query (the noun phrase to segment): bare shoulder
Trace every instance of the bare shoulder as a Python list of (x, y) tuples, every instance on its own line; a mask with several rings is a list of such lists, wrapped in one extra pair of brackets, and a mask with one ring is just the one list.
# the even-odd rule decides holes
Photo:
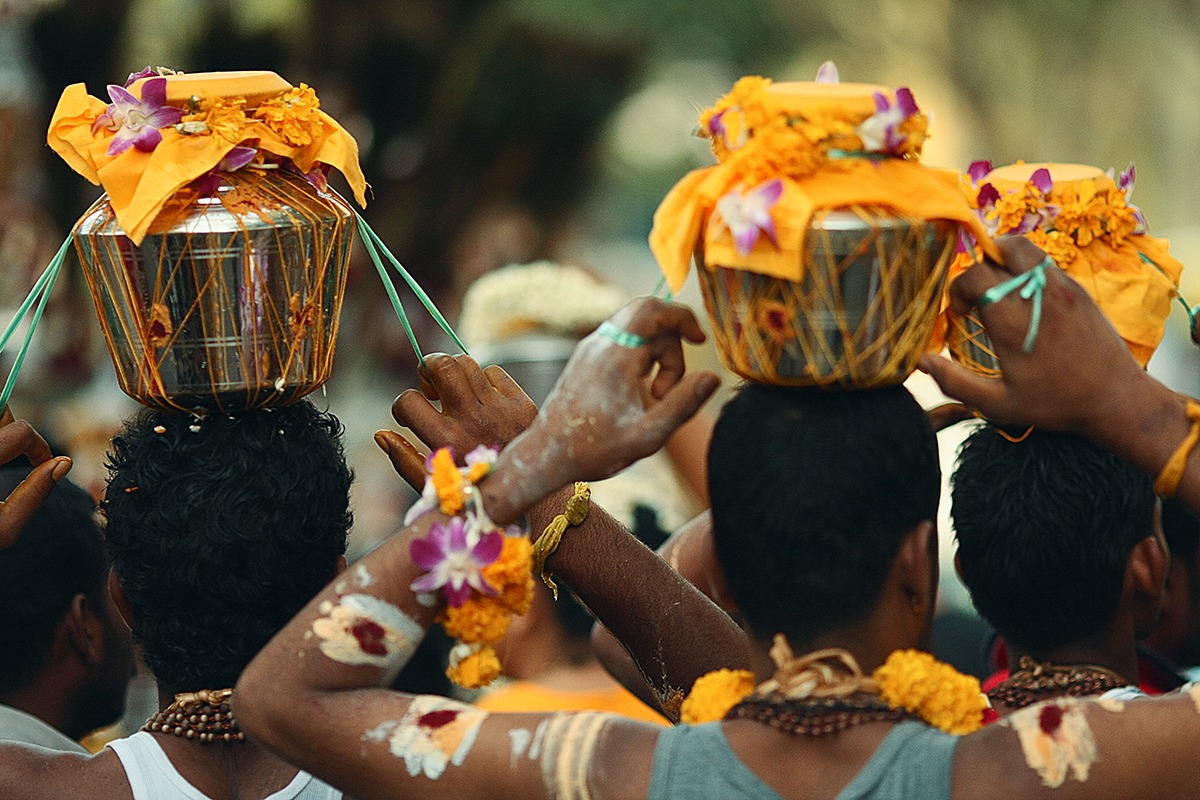
[(1054, 798), (1058, 800), (1134, 800), (1138, 798), (1192, 798), (1200, 796), (1200, 775), (1191, 767), (1200, 739), (1200, 713), (1194, 699), (1186, 694), (1125, 702), (1058, 699), (1017, 711), (1001, 722), (963, 738), (956, 751), (953, 773), (953, 800), (976, 800), (982, 798)]
[(92, 800), (132, 800), (132, 792), (119, 759), (110, 749), (94, 756), (57, 752), (38, 747), (9, 742), (0, 742), (0, 797), (30, 800), (59, 800), (70, 797), (86, 797)]

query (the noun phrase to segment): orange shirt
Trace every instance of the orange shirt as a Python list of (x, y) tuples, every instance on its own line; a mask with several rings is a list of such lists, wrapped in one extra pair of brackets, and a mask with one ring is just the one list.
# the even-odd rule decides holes
[(565, 691), (550, 689), (531, 681), (515, 681), (482, 696), (475, 702), (476, 706), (489, 711), (510, 712), (555, 711), (602, 711), (666, 726), (670, 724), (665, 718), (622, 687), (598, 691)]

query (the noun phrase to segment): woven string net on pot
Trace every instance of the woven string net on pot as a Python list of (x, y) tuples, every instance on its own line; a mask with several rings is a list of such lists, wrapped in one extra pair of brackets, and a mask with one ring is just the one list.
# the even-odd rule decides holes
[(958, 231), (954, 223), (899, 216), (891, 209), (852, 207), (838, 211), (850, 211), (861, 223), (842, 230), (824, 228), (828, 214), (816, 215), (807, 233), (802, 278), (799, 282), (704, 263), (703, 252), (697, 252), (701, 286), (723, 362), (734, 372), (753, 381), (778, 385), (871, 388), (900, 383), (910, 374), (929, 345)]
[(347, 272), (354, 217), (347, 203), (332, 192), (319, 194), (301, 177), (287, 173), (243, 170), (223, 177), (225, 182), (215, 197), (202, 198), (193, 193), (180, 193), (164, 209), (139, 247), (122, 233), (104, 197), (76, 224), (75, 240), (122, 390), (141, 403), (159, 408), (233, 410), (288, 404), (313, 391), (329, 378)]

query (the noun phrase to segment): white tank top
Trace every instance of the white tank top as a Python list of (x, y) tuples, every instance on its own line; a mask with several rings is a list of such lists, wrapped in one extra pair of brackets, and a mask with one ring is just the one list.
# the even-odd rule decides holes
[[(120, 759), (130, 784), (134, 800), (212, 800), (184, 779), (174, 767), (154, 737), (150, 733), (142, 731), (131, 736), (111, 742), (107, 745)], [(342, 800), (341, 793), (307, 773), (300, 771), (286, 787), (267, 796), (262, 800)]]

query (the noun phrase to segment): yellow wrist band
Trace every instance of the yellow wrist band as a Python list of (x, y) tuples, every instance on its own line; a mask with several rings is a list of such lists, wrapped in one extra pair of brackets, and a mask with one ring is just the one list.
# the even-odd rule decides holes
[(1190, 398), (1187, 401), (1186, 413), (1191, 423), (1190, 431), (1163, 467), (1155, 482), (1154, 487), (1156, 494), (1165, 499), (1174, 495), (1183, 476), (1189, 456), (1200, 440), (1200, 403)]
[(535, 542), (532, 549), (532, 565), (534, 573), (538, 575), (546, 586), (551, 590), (556, 601), (558, 596), (557, 586), (545, 569), (546, 559), (555, 552), (567, 528), (580, 525), (587, 517), (590, 506), (590, 487), (587, 482), (575, 482), (574, 494), (568, 500), (564, 513), (555, 516)]

